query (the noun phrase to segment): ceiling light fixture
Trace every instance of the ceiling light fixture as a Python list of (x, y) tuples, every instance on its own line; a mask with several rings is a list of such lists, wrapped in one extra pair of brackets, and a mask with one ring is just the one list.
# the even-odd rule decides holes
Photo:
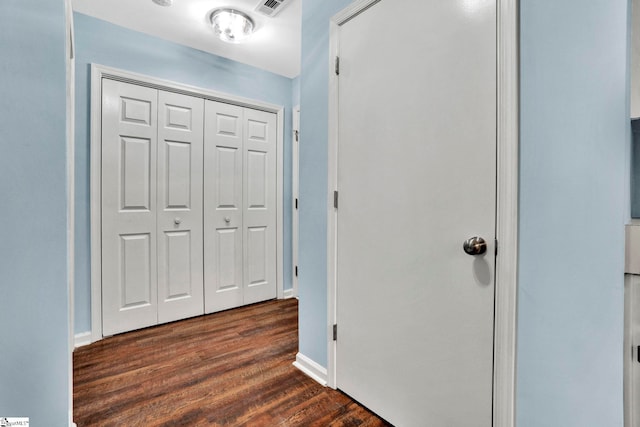
[(253, 32), (254, 28), (254, 22), (248, 15), (240, 11), (228, 8), (213, 10), (209, 16), (209, 20), (213, 28), (216, 35), (223, 41), (231, 43), (238, 43), (250, 36)]
[(160, 6), (167, 7), (172, 5), (173, 1), (174, 0), (152, 0), (154, 3)]

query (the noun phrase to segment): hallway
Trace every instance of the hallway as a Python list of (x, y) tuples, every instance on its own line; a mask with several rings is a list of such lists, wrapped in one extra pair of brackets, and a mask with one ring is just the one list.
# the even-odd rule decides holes
[(201, 426), (209, 425), (294, 426), (386, 426), (382, 420), (340, 392), (320, 385), (292, 366), (298, 346), (297, 299), (288, 299), (263, 303), (114, 336), (74, 351), (74, 420), (79, 427), (98, 426)]

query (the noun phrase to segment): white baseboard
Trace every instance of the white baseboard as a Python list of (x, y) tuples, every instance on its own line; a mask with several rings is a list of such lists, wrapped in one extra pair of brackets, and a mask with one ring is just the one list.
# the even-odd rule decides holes
[[(71, 408), (69, 411), (69, 427), (77, 427), (77, 425), (73, 420), (73, 409)], [(72, 404), (70, 405), (72, 406)]]
[(81, 333), (75, 334), (74, 339), (74, 348), (76, 348), (91, 344), (92, 342), (92, 333), (89, 331)]
[(298, 352), (296, 356), (296, 360), (293, 365), (315, 381), (319, 383), (323, 386), (327, 386), (327, 369), (306, 356)]
[(284, 299), (292, 298), (295, 297), (293, 288), (289, 289), (284, 290)]

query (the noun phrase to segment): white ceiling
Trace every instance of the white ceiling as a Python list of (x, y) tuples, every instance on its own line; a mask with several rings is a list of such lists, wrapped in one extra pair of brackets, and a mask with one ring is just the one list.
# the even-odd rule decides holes
[[(161, 7), (149, 0), (73, 0), (74, 11), (95, 17), (115, 24), (250, 65), (291, 78), (298, 76), (300, 72), (301, 28), (301, 0), (287, 0), (281, 5), (282, 11), (270, 18), (254, 11), (260, 0), (174, 0), (173, 5), (169, 7)], [(243, 11), (252, 17), (256, 25), (256, 30), (249, 40), (236, 44), (225, 43), (216, 38), (208, 21), (208, 12), (219, 7), (230, 7)]]

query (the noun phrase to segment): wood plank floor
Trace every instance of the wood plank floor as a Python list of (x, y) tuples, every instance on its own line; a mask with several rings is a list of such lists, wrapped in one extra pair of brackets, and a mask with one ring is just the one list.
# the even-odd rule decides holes
[(119, 335), (77, 349), (74, 353), (74, 420), (79, 427), (96, 426), (360, 426), (384, 426), (388, 424), (342, 393), (319, 385), (292, 366), (297, 350), (297, 299), (268, 302)]

